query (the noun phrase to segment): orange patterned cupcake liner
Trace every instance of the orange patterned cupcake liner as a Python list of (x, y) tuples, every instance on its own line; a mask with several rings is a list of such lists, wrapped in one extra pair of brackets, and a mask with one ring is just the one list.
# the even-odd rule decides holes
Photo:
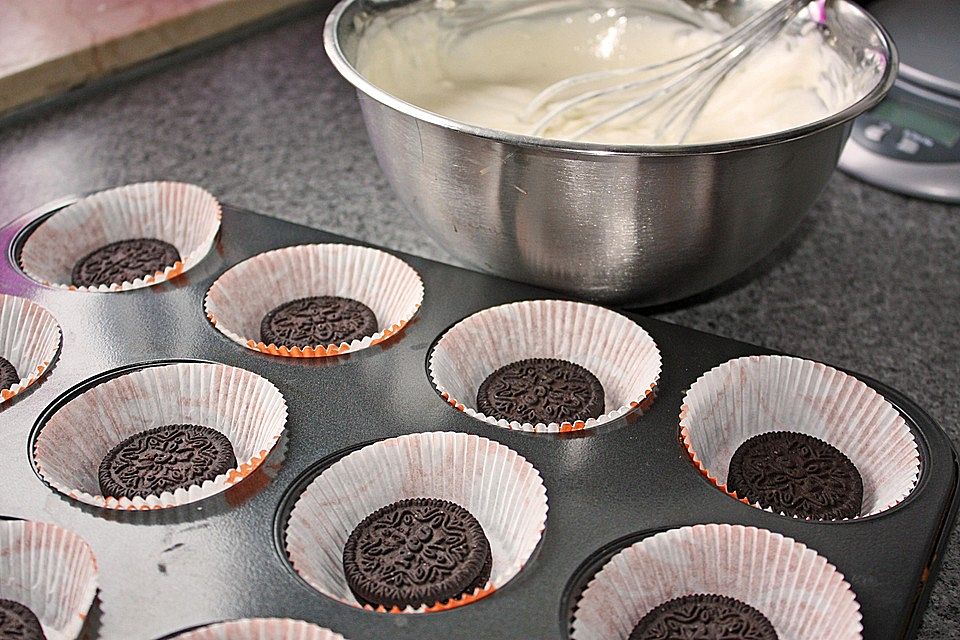
[[(199, 186), (177, 182), (148, 182), (127, 185), (94, 193), (62, 209), (40, 224), (26, 239), (19, 257), (20, 266), (29, 277), (43, 284), (73, 291), (119, 292), (152, 286), (175, 278), (194, 267), (209, 253), (219, 230), (222, 215), (221, 206), (215, 197)], [(72, 284), (72, 269), (77, 260), (97, 249), (113, 242), (137, 238), (153, 238), (167, 242), (177, 248), (181, 259), (160, 271), (127, 282), (78, 287)]]
[(38, 617), (46, 637), (50, 640), (72, 640), (79, 635), (97, 592), (98, 586), (98, 565), (90, 545), (73, 532), (50, 523), (19, 520), (0, 521), (0, 597), (24, 604)]
[(0, 338), (0, 355), (9, 361), (21, 376), (19, 381), (7, 388), (0, 389), (0, 403), (11, 399), (24, 391), (40, 379), (49, 369), (59, 350), (61, 342), (61, 331), (58, 323), (51, 313), (39, 304), (16, 296), (0, 294), (0, 323), (5, 329)]
[[(546, 492), (541, 476), (531, 464), (507, 446), (475, 435), (447, 432), (423, 432), (380, 441), (345, 456), (318, 475), (299, 496), (285, 526), (285, 550), (295, 571), (317, 591), (342, 603), (372, 611), (402, 614), (437, 612), (465, 606), (494, 594), (496, 590), (515, 577), (529, 560), (545, 529), (547, 510)], [(430, 497), (451, 501), (468, 510), (481, 524), (490, 544), (493, 560), (490, 577), (486, 585), (458, 598), (423, 606), (391, 609), (360, 604), (349, 589), (342, 565), (343, 548), (352, 529), (373, 511), (393, 502), (414, 497)], [(367, 481), (377, 476), (377, 483)], [(433, 464), (440, 459), (448, 463)]]
[(718, 489), (747, 504), (752, 503), (728, 488), (726, 482), (730, 459), (741, 444), (755, 435), (772, 431), (792, 431), (815, 437), (837, 448), (855, 464), (864, 482), (862, 517), (884, 512), (902, 502), (915, 488), (920, 475), (921, 461), (916, 439), (900, 412), (882, 396), (857, 378), (821, 363), (788, 356), (748, 356), (728, 361), (702, 375), (692, 386), (684, 398), (679, 418), (680, 441), (697, 470)]
[[(642, 327), (625, 316), (605, 308), (590, 304), (557, 300), (535, 300), (513, 303), (489, 308), (469, 316), (452, 327), (439, 340), (430, 355), (429, 370), (432, 382), (443, 399), (458, 410), (493, 426), (533, 432), (563, 433), (593, 428), (634, 412), (643, 413), (652, 405), (661, 369), (661, 356), (655, 342)], [(473, 399), (486, 376), (503, 365), (529, 358), (557, 358), (581, 365), (598, 378), (604, 388), (606, 407), (602, 416), (579, 421), (547, 424), (522, 423), (486, 415), (475, 408)]]
[(663, 531), (635, 543), (614, 555), (592, 579), (579, 598), (571, 627), (571, 640), (627, 640), (638, 620), (659, 605), (678, 597), (696, 594), (710, 594), (734, 598), (759, 610), (771, 623), (780, 637), (795, 640), (862, 640), (862, 617), (855, 593), (837, 568), (804, 544), (766, 529), (728, 524), (702, 524)]
[[(422, 304), (424, 292), (422, 281), (416, 271), (400, 259), (380, 250), (346, 244), (316, 244), (293, 246), (262, 253), (236, 265), (220, 276), (206, 293), (205, 308), (207, 318), (216, 329), (233, 341), (249, 349), (276, 356), (299, 358), (331, 357), (361, 350), (383, 343), (399, 334), (413, 318)], [(326, 295), (350, 298), (363, 303), (373, 311), (382, 330), (347, 343), (288, 347), (268, 344), (259, 339), (259, 326), (264, 315), (281, 304), (300, 298)]]
[[(58, 491), (81, 502), (106, 509), (137, 511), (170, 508), (198, 501), (221, 492), (245, 479), (259, 468), (283, 435), (287, 413), (286, 403), (280, 391), (266, 379), (252, 372), (222, 364), (184, 362), (146, 367), (108, 379), (73, 398), (54, 412), (40, 430), (34, 446), (34, 460), (41, 477)], [(157, 495), (118, 498), (101, 494), (97, 472), (101, 460), (117, 444), (132, 435), (151, 428), (171, 424), (197, 424), (221, 431), (230, 441), (239, 464), (213, 480)], [(141, 407), (152, 407), (146, 414)]]

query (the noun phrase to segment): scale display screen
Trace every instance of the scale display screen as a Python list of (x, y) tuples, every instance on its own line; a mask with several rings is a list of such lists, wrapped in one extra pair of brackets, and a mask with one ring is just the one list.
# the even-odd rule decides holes
[(871, 115), (891, 122), (903, 128), (910, 129), (935, 140), (946, 147), (953, 147), (960, 139), (960, 124), (955, 123), (912, 105), (906, 105), (898, 101), (888, 99), (880, 103), (876, 108), (871, 111)]

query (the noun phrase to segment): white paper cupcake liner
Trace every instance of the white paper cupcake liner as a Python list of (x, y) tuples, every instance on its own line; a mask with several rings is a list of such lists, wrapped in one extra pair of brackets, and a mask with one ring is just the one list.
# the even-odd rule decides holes
[(47, 640), (74, 640), (79, 634), (97, 591), (97, 564), (90, 546), (76, 534), (53, 524), (15, 520), (0, 522), (0, 598), (15, 601), (29, 608), (39, 619)]
[[(220, 227), (221, 207), (215, 197), (201, 187), (179, 182), (149, 182), (128, 185), (99, 192), (84, 198), (56, 213), (37, 227), (26, 239), (20, 255), (20, 265), (26, 274), (40, 283), (70, 290), (112, 292), (142, 288), (172, 279), (194, 267), (210, 250)], [(155, 238), (175, 245), (182, 259), (160, 272), (120, 284), (76, 287), (72, 283), (72, 269), (79, 259), (110, 243), (135, 238)]]
[(300, 620), (272, 618), (252, 618), (219, 623), (195, 629), (175, 636), (176, 640), (345, 640), (343, 636), (323, 627)]
[(856, 466), (863, 480), (862, 517), (883, 512), (904, 500), (916, 486), (920, 471), (920, 455), (914, 435), (897, 409), (860, 380), (821, 363), (784, 356), (749, 356), (728, 361), (703, 375), (686, 393), (680, 415), (681, 438), (692, 460), (710, 481), (733, 497), (740, 497), (726, 488), (729, 463), (736, 449), (749, 438), (765, 432), (788, 431), (803, 433), (827, 442), (845, 454)]
[[(424, 290), (422, 280), (415, 270), (402, 260), (380, 250), (345, 244), (315, 244), (288, 247), (263, 253), (238, 264), (221, 275), (210, 288), (205, 299), (205, 311), (211, 323), (234, 342), (256, 351), (290, 357), (322, 357), (357, 351), (381, 343), (401, 331), (417, 312), (423, 300)], [(364, 304), (374, 312), (380, 328), (376, 333), (348, 343), (287, 348), (261, 342), (259, 325), (266, 314), (278, 306), (297, 299), (324, 295), (350, 298)]]
[(244, 478), (243, 483), (236, 483), (217, 497), (222, 499), (224, 504), (231, 508), (238, 507), (259, 495), (276, 479), (280, 472), (286, 458), (289, 439), (289, 433), (284, 431), (279, 440), (263, 459), (258, 467)]
[(378, 509), (403, 499), (421, 497), (444, 499), (464, 507), (479, 521), (490, 544), (493, 558), (491, 575), (487, 585), (464, 597), (415, 609), (408, 607), (402, 613), (417, 613), (459, 607), (491, 594), (516, 576), (529, 560), (542, 535), (547, 515), (546, 491), (538, 471), (511, 448), (479, 436), (447, 432), (429, 432), (398, 437), (374, 443), (345, 457), (324, 471), (304, 491), (297, 501), (286, 526), (286, 551), (296, 572), (322, 594), (346, 604), (361, 607), (347, 585), (342, 563), (344, 545), (351, 532), (363, 519)]
[(576, 609), (571, 636), (572, 640), (626, 640), (640, 619), (657, 606), (678, 597), (696, 594), (713, 594), (735, 598), (759, 610), (772, 624), (781, 640), (861, 640), (862, 634), (860, 607), (850, 586), (836, 568), (813, 550), (798, 542), (767, 530), (737, 525), (706, 524), (670, 530), (640, 541), (618, 553), (597, 574), (584, 591)]
[(9, 388), (0, 389), (0, 403), (7, 401), (23, 391), (39, 379), (48, 369), (58, 353), (61, 341), (61, 331), (58, 323), (51, 313), (37, 303), (18, 297), (0, 294), (0, 355), (11, 363), (17, 370), (20, 380)]
[[(283, 434), (287, 413), (286, 403), (280, 391), (270, 382), (255, 373), (221, 364), (203, 363), (178, 363), (148, 367), (115, 377), (92, 388), (71, 400), (52, 415), (37, 436), (34, 452), (36, 466), (41, 476), (58, 491), (82, 502), (104, 508), (128, 510), (167, 508), (198, 501), (220, 492), (242, 480), (258, 468)], [(231, 441), (238, 463), (237, 467), (211, 481), (159, 495), (139, 496), (133, 499), (100, 495), (98, 468), (104, 456), (124, 439), (147, 429), (180, 423), (201, 425), (221, 432)]]
[[(447, 331), (437, 343), (430, 357), (429, 370), (433, 383), (444, 399), (457, 409), (491, 425), (534, 432), (562, 432), (595, 427), (615, 419), (638, 407), (645, 409), (652, 403), (661, 368), (661, 356), (656, 344), (645, 330), (625, 316), (595, 305), (557, 300), (535, 300), (508, 304), (487, 309), (466, 318)], [(599, 417), (573, 423), (530, 424), (485, 415), (475, 408), (478, 388), (490, 374), (506, 364), (529, 358), (557, 358), (576, 363), (588, 369), (602, 384), (605, 396), (605, 413)]]

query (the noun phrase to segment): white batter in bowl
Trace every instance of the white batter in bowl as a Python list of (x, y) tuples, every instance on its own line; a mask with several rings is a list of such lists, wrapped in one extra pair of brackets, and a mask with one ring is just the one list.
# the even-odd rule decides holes
[[(700, 50), (721, 38), (730, 27), (716, 12), (695, 10), (680, 0), (623, 0), (613, 3), (602, 0), (463, 0), (459, 2), (417, 3), (375, 16), (364, 26), (357, 50), (357, 69), (372, 83), (404, 101), (466, 124), (520, 134), (531, 134), (547, 110), (529, 111), (530, 102), (543, 90), (559, 80), (587, 73), (625, 69), (669, 60)], [(589, 102), (550, 122), (540, 134), (545, 138), (616, 144), (668, 145), (706, 143), (755, 137), (815, 122), (840, 111), (862, 98), (875, 82), (858, 80), (854, 68), (831, 47), (826, 34), (812, 18), (815, 7), (802, 13), (775, 38), (747, 57), (720, 83), (686, 137), (680, 140), (676, 131), (658, 131), (661, 119), (633, 111), (579, 138), (574, 134), (588, 123), (638, 95), (629, 91)]]

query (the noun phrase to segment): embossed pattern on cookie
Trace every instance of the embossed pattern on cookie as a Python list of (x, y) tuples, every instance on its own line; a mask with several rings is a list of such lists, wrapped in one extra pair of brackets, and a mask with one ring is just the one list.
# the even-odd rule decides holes
[(477, 396), (477, 408), (483, 413), (494, 418), (533, 424), (568, 423), (600, 417), (604, 412), (604, 390), (598, 379), (587, 369), (574, 363), (558, 359), (535, 358), (517, 361), (501, 367), (488, 376), (480, 386)]
[(343, 564), (348, 585), (361, 604), (394, 608), (428, 606), (462, 596), (484, 586), (489, 578), (492, 566), (492, 556), (489, 543), (480, 524), (466, 509), (449, 501), (426, 498), (412, 498), (387, 505), (364, 519), (352, 532), (344, 547)]
[(267, 345), (285, 346), (289, 348), (324, 346), (350, 342), (378, 332), (377, 320), (373, 311), (361, 302), (352, 299), (334, 296), (319, 296), (298, 299), (283, 304), (268, 312), (262, 320), (260, 329), (261, 339)]
[(46, 640), (40, 621), (30, 609), (22, 604), (8, 599), (0, 599), (0, 640)]
[(100, 465), (98, 475), (100, 487), (104, 496), (133, 498), (170, 492), (214, 479), (236, 467), (237, 461), (230, 440), (217, 430), (197, 425), (179, 424), (158, 427), (135, 434), (124, 440), (107, 453)]
[(827, 443), (806, 434), (780, 431), (756, 435), (740, 445), (731, 459), (726, 488), (749, 501), (785, 514), (802, 518), (829, 519), (853, 518), (861, 514), (863, 494), (863, 481), (855, 465), (839, 450)]
[(88, 254), (77, 261), (72, 271), (72, 281), (75, 286), (92, 286), (120, 284), (155, 274), (173, 266), (181, 257), (175, 246), (161, 240), (149, 238), (140, 238), (119, 241), (108, 244)]
[(19, 382), (20, 377), (15, 368), (14, 365), (4, 358), (0, 357), (0, 389), (8, 389), (18, 382)]
[(631, 633), (628, 640), (778, 640), (778, 635), (769, 620), (758, 610), (736, 599), (717, 595), (696, 594), (676, 598), (660, 605), (645, 615)]

